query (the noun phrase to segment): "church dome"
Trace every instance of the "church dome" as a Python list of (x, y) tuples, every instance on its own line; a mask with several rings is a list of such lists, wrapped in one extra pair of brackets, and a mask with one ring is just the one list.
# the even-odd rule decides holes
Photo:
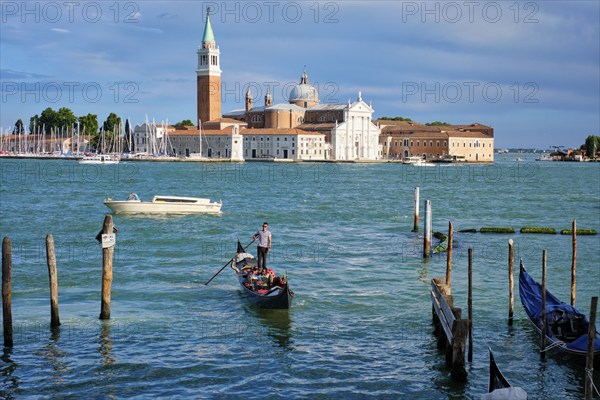
[(311, 103), (311, 105), (317, 104), (319, 102), (317, 89), (313, 86), (309, 84), (307, 75), (305, 70), (298, 85), (293, 86), (290, 92), (289, 97), (289, 103), (298, 104)]

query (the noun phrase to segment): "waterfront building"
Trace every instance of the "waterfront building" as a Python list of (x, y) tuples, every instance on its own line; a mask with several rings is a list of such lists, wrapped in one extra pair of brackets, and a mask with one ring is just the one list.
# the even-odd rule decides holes
[(131, 151), (135, 153), (139, 153), (151, 155), (166, 154), (170, 153), (168, 139), (169, 141), (169, 134), (175, 130), (175, 127), (162, 124), (158, 124), (147, 122), (140, 125), (136, 125), (132, 133), (132, 145)]
[(324, 160), (327, 154), (327, 147), (325, 141), (325, 135), (315, 132), (309, 132), (294, 128), (282, 129), (261, 128), (251, 129), (246, 129), (239, 125), (234, 124), (221, 129), (205, 129), (199, 130), (193, 127), (178, 128), (169, 134), (170, 142), (175, 155), (185, 157), (196, 156), (204, 158), (221, 159), (229, 159), (234, 161), (275, 159), (290, 160)]
[(428, 160), (435, 160), (450, 159), (471, 162), (494, 162), (494, 145), (493, 128), (481, 124), (432, 126), (410, 121), (395, 121), (379, 120), (382, 132), (380, 137), (381, 155), (383, 159), (399, 159), (414, 156), (418, 156)]

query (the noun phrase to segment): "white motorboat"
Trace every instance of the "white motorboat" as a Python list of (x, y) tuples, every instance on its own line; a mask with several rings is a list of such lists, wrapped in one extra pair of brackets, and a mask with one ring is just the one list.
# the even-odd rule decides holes
[(422, 158), (418, 156), (413, 156), (409, 157), (405, 157), (402, 159), (402, 163), (405, 164), (417, 166), (435, 166), (435, 164), (430, 162), (428, 162)]
[(151, 202), (141, 201), (137, 198), (132, 200), (113, 200), (110, 198), (104, 200), (104, 204), (116, 214), (193, 214), (197, 213), (216, 214), (220, 214), (221, 210), (222, 202), (212, 202), (206, 198), (181, 197), (175, 196), (154, 196)]
[(120, 160), (120, 156), (116, 154), (95, 154), (97, 155), (85, 156), (79, 160), (79, 164), (118, 164)]

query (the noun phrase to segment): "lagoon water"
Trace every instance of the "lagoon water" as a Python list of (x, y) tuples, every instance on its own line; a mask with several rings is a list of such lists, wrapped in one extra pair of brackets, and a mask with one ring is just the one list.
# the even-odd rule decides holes
[[(458, 165), (418, 168), (399, 164), (249, 163), (241, 164), (124, 162), (115, 166), (80, 165), (72, 161), (0, 159), (0, 235), (13, 239), (13, 299), (14, 347), (1, 355), (1, 398), (151, 398), (288, 399), (293, 398), (476, 399), (487, 390), (489, 345), (495, 352), (496, 360), (512, 384), (523, 387), (532, 399), (582, 399), (585, 368), (554, 353), (540, 362), (538, 339), (525, 316), (516, 291), (514, 327), (506, 324), (508, 301), (507, 263), (508, 239), (514, 239), (517, 256), (536, 279), (541, 279), (542, 249), (548, 249), (548, 289), (568, 302), (570, 287), (571, 236), (558, 235), (455, 233), (452, 285), (455, 304), (467, 311), (467, 248), (474, 248), (474, 360), (467, 364), (468, 383), (453, 383), (432, 333), (429, 279), (445, 275), (446, 254), (435, 254), (429, 262), (421, 261), (422, 234), (412, 232), (413, 188), (419, 185), (422, 200), (432, 200), (434, 230), (445, 232), (451, 220), (456, 230), (493, 226), (508, 227), (539, 226), (567, 229), (575, 218), (579, 227), (600, 230), (600, 163), (515, 162), (515, 155), (498, 156), (495, 165)], [(101, 249), (94, 239), (108, 210), (102, 203), (103, 197), (124, 198), (133, 190), (147, 201), (155, 194), (207, 197), (224, 200), (222, 216), (113, 217), (118, 229), (110, 321), (100, 322)], [(246, 245), (264, 220), (269, 222), (275, 244), (268, 263), (278, 271), (287, 273), (296, 297), (290, 310), (263, 311), (246, 304), (229, 267), (207, 286), (203, 284), (234, 255), (238, 238)], [(591, 296), (600, 294), (600, 236), (578, 236), (577, 306), (588, 314)], [(53, 234), (57, 255), (61, 328), (52, 332), (49, 326), (49, 294), (45, 250), (46, 234)], [(595, 372), (595, 384), (600, 387), (600, 374)]]

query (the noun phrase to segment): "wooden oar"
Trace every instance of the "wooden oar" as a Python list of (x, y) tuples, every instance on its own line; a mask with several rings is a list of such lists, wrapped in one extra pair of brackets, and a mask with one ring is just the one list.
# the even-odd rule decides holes
[[(219, 274), (233, 261), (233, 258), (227, 263), (216, 273), (204, 284), (207, 285)], [(244, 247), (244, 250), (252, 244), (257, 239), (253, 239), (248, 245)]]

